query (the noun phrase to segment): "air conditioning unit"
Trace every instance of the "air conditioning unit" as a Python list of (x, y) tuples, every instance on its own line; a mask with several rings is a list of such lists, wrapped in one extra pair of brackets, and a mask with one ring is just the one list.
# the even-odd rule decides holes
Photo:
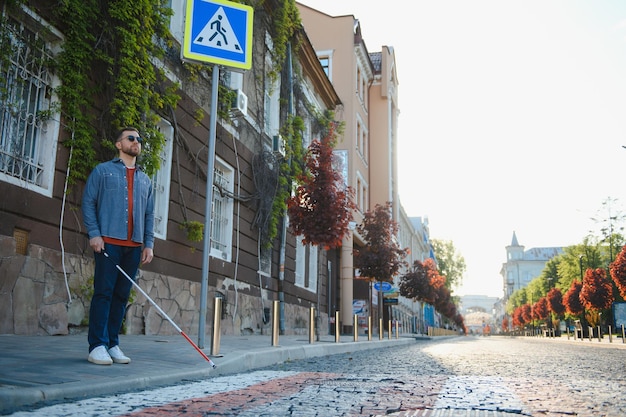
[(237, 89), (235, 92), (235, 97), (232, 103), (231, 110), (236, 116), (247, 116), (247, 107), (248, 99), (245, 93), (241, 89)]
[(283, 157), (285, 157), (286, 153), (285, 142), (282, 136), (280, 135), (275, 135), (274, 137), (273, 135), (272, 148), (274, 154), (278, 154), (282, 156)]

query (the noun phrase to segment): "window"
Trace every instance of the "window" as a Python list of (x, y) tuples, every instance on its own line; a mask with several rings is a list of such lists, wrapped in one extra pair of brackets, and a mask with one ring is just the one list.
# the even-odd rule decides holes
[(0, 62), (0, 180), (27, 188), (48, 196), (52, 195), (57, 140), (59, 129), (59, 114), (50, 112), (54, 109), (54, 88), (60, 83), (48, 66), (48, 62), (53, 56), (52, 48), (60, 42), (61, 38), (60, 34), (28, 9), (24, 9), (24, 21), (18, 21), (10, 17), (5, 17), (0, 40), (0, 48), (12, 51), (6, 62)]
[[(278, 73), (274, 79), (267, 73), (265, 74), (264, 97), (264, 133), (271, 138), (279, 133), (279, 115), (280, 105), (279, 101), (280, 95), (280, 76)], [(270, 69), (273, 67), (272, 63), (271, 56), (268, 52), (265, 59), (266, 68)], [(273, 50), (273, 44), (271, 39), (268, 34), (266, 37), (266, 41), (269, 50)]]
[(317, 56), (320, 63), (329, 80), (332, 82), (332, 50), (325, 51), (321, 51), (317, 52)]
[(215, 161), (213, 198), (211, 218), (211, 251), (210, 255), (227, 261), (231, 260), (232, 245), (233, 209), (232, 195), (234, 188), (234, 170), (216, 155)]
[(262, 276), (271, 277), (272, 257), (272, 248), (263, 246), (259, 240), (259, 268), (258, 273)]
[(356, 204), (358, 208), (362, 213), (368, 211), (368, 200), (369, 199), (368, 192), (368, 187), (366, 182), (360, 173), (361, 172), (357, 172), (356, 179)]
[(314, 293), (317, 292), (318, 268), (318, 247), (311, 245), (302, 245), (303, 236), (296, 236), (296, 260), (295, 281), (295, 285), (309, 290)]
[(158, 130), (165, 136), (165, 144), (160, 155), (160, 167), (158, 171), (152, 179), (153, 187), (155, 210), (154, 235), (163, 240), (167, 239), (167, 229), (170, 189), (171, 169), (174, 135), (174, 130), (171, 124), (167, 121), (162, 119), (157, 126)]
[(368, 164), (368, 149), (369, 145), (368, 140), (368, 131), (359, 115), (357, 113), (356, 130), (356, 148), (358, 153), (361, 157), (364, 163)]

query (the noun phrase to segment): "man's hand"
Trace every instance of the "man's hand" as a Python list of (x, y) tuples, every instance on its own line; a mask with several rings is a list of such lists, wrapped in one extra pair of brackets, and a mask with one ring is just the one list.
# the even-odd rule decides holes
[(90, 246), (93, 250), (93, 251), (97, 253), (101, 253), (104, 249), (105, 247), (104, 242), (101, 236), (96, 237), (92, 238), (89, 241)]
[(142, 256), (141, 261), (142, 264), (147, 264), (151, 262), (153, 258), (153, 249), (151, 248), (144, 248), (142, 252)]

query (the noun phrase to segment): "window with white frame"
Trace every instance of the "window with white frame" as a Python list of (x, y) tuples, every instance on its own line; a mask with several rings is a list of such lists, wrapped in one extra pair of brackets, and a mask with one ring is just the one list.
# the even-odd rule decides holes
[(168, 121), (161, 119), (156, 128), (165, 136), (165, 144), (159, 156), (160, 160), (160, 167), (152, 179), (154, 200), (154, 212), (155, 216), (154, 227), (154, 231), (155, 237), (165, 240), (167, 237), (167, 224), (168, 220), (170, 188), (172, 155), (174, 138), (174, 130), (172, 126)]
[(318, 270), (318, 247), (311, 245), (303, 245), (303, 236), (296, 236), (296, 258), (295, 281), (296, 286), (307, 289), (313, 292), (317, 292)]
[(211, 218), (211, 251), (210, 255), (227, 261), (231, 261), (232, 243), (233, 219), (233, 204), (232, 195), (234, 188), (234, 170), (220, 158), (215, 157), (214, 177), (213, 200)]
[[(280, 105), (279, 101), (280, 95), (280, 75), (278, 74), (273, 78), (267, 73), (265, 74), (264, 93), (264, 132), (271, 138), (279, 133), (279, 115)], [(273, 67), (271, 57), (272, 56), (268, 53), (265, 59), (266, 67), (270, 69)], [(273, 49), (273, 43), (269, 34), (266, 37), (266, 41), (269, 50)]]
[(47, 196), (52, 196), (57, 140), (60, 126), (58, 113), (53, 112), (55, 99), (54, 89), (59, 85), (59, 80), (51, 71), (48, 64), (53, 55), (53, 50), (57, 49), (62, 39), (62, 35), (29, 9), (23, 8), (24, 13), (18, 20), (10, 16), (3, 16), (0, 43), (0, 48), (10, 52), (7, 60), (0, 63), (0, 180), (33, 190)]

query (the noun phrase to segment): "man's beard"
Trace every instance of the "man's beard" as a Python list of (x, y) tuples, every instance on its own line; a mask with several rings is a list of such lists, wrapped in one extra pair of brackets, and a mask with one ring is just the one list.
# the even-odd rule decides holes
[(133, 157), (137, 157), (138, 156), (140, 152), (138, 148), (135, 148), (131, 145), (129, 145), (129, 146), (125, 148), (124, 147), (120, 150), (124, 153), (128, 155)]

